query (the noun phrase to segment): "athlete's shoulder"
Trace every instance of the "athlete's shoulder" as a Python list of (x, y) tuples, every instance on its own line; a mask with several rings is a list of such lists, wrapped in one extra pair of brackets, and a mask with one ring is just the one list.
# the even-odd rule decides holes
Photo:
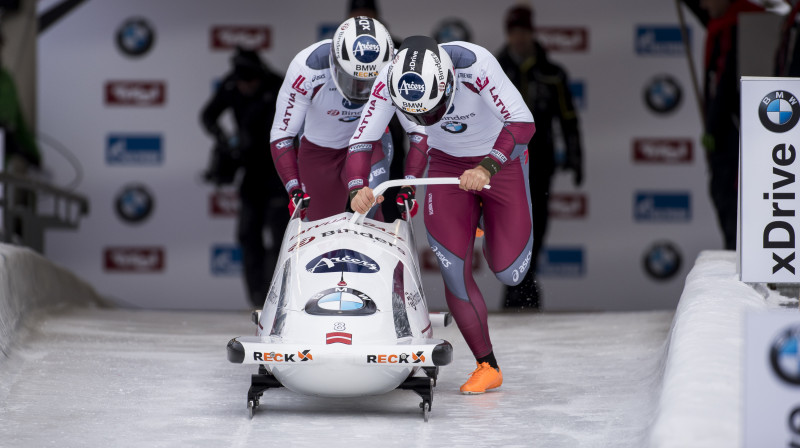
[(298, 52), (292, 61), (292, 65), (300, 66), (307, 69), (314, 70), (325, 70), (329, 68), (329, 58), (331, 39), (325, 39), (309, 46)]
[(469, 69), (482, 64), (486, 61), (495, 59), (491, 52), (479, 45), (473, 43), (462, 41), (453, 41), (441, 45), (444, 50), (448, 53), (456, 69)]

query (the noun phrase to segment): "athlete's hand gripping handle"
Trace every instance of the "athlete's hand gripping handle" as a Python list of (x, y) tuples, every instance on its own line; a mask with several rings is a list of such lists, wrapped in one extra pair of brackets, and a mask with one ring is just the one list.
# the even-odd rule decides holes
[[(460, 185), (461, 181), (458, 177), (444, 177), (440, 178), (398, 179), (386, 181), (380, 184), (373, 190), (366, 187), (359, 191), (359, 193), (365, 190), (369, 190), (369, 194), (371, 194), (374, 199), (371, 205), (382, 202), (383, 198), (383, 194), (388, 188), (395, 187), (425, 185)], [(363, 220), (364, 214), (359, 212), (354, 206), (355, 211), (350, 221), (351, 224), (355, 224)], [(485, 185), (483, 189), (489, 189), (490, 185)]]
[[(415, 189), (412, 187), (407, 185), (400, 188), (396, 196), (396, 202), (398, 209), (401, 214), (402, 219), (407, 220), (416, 215), (418, 209), (418, 205), (415, 196)], [(409, 212), (411, 216), (407, 216)]]
[(297, 188), (292, 190), (290, 194), (290, 201), (288, 205), (290, 216), (294, 217), (296, 210), (300, 208), (300, 213), (301, 217), (304, 217), (305, 211), (309, 204), (311, 199), (309, 195), (305, 193), (301, 188)]

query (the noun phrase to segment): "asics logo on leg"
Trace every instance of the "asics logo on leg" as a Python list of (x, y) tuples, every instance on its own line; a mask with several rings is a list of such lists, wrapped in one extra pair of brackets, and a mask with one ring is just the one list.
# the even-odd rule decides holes
[(519, 281), (520, 275), (524, 275), (528, 268), (532, 257), (532, 251), (529, 251), (526, 257), (518, 268), (513, 270), (512, 275), (512, 279), (515, 283)]
[(438, 246), (432, 246), (431, 248), (432, 250), (439, 260), (441, 264), (444, 268), (449, 268), (451, 264), (451, 261), (447, 259), (443, 253), (439, 250)]

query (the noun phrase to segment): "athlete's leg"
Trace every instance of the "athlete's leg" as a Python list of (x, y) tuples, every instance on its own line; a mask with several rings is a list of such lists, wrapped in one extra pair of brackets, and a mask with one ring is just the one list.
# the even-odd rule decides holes
[[(475, 193), (463, 191), (456, 185), (428, 185), (425, 195), (424, 218), (430, 246), (438, 260), (445, 285), (445, 296), (449, 308), (473, 354), (478, 358), (493, 352), (487, 324), (487, 311), (484, 299), (472, 275), (472, 260), (475, 232), (480, 215), (479, 198)], [(461, 175), (465, 169), (471, 168), (478, 164), (474, 161), (451, 157), (434, 150), (431, 157), (429, 177), (451, 177)]]
[(344, 212), (348, 195), (347, 189), (341, 180), (341, 174), (343, 170), (345, 159), (347, 153), (346, 149), (335, 149), (320, 147), (303, 138), (298, 149), (298, 160), (300, 175), (306, 192), (311, 198), (306, 214), (307, 220), (317, 220)]
[(480, 193), (483, 203), (483, 215), (485, 235), (485, 255), (490, 268), (501, 282), (508, 285), (515, 285), (520, 283), (531, 268), (531, 263), (533, 242), (530, 197), (528, 182), (527, 165), (524, 156), (514, 158), (490, 180), (491, 188)]

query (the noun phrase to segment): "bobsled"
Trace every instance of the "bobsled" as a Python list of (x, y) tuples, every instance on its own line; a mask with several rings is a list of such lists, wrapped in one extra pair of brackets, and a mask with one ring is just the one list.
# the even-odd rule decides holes
[[(227, 344), (227, 357), (231, 362), (258, 366), (258, 373), (252, 375), (247, 397), (247, 408), (251, 418), (258, 407), (264, 392), (271, 388), (283, 387), (300, 394), (328, 397), (349, 397), (381, 394), (397, 389), (410, 390), (420, 395), (423, 418), (428, 421), (439, 368), (451, 362), (453, 349), (449, 341), (433, 338), (433, 327), (449, 325), (450, 313), (429, 313), (425, 299), (411, 221), (398, 219), (391, 223), (374, 220), (357, 213), (346, 212), (316, 221), (303, 221), (298, 208), (288, 225), (282, 242), (280, 255), (263, 308), (252, 313), (253, 321), (257, 327), (254, 336), (235, 337)], [(386, 181), (375, 188), (375, 197), (392, 186), (452, 183), (458, 184), (457, 177)]]

